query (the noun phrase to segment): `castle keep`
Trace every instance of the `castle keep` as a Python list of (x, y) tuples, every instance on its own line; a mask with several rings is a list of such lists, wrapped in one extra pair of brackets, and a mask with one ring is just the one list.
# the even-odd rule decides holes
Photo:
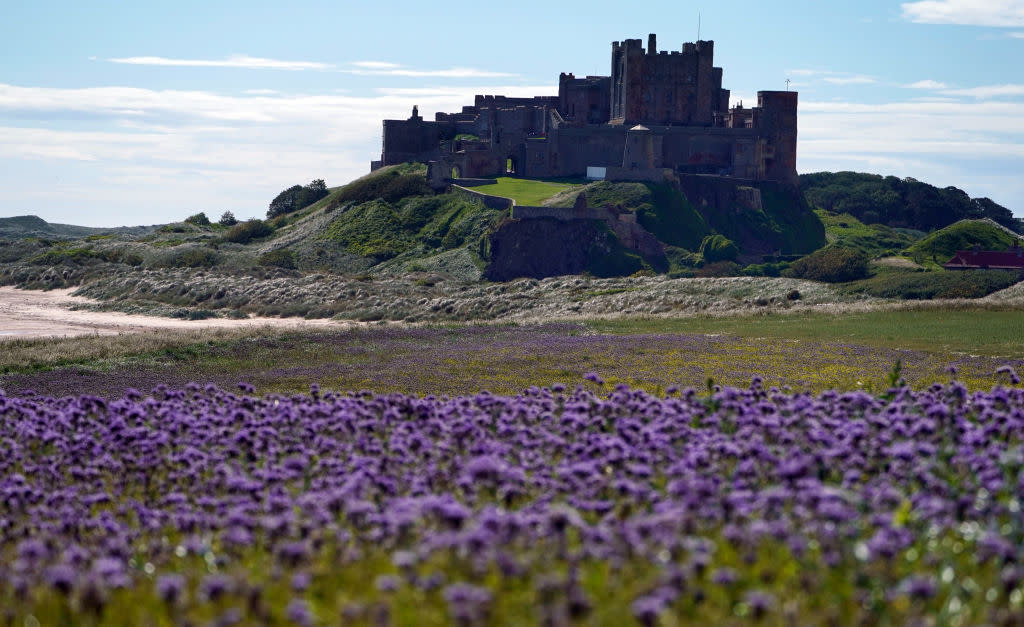
[(722, 87), (723, 68), (713, 66), (714, 41), (685, 42), (680, 50), (658, 50), (655, 34), (649, 35), (646, 50), (638, 38), (612, 43), (611, 75), (578, 78), (571, 74), (560, 74), (558, 95), (519, 98), (491, 95), (476, 95), (474, 104), (457, 113), (436, 113), (434, 122), (423, 120), (415, 106), (408, 120), (384, 120), (382, 160), (371, 163), (371, 169), (411, 161), (428, 162), (457, 178), (487, 177), (508, 173), (529, 177), (574, 177), (588, 175), (618, 180), (660, 180), (667, 169), (682, 174), (718, 175), (757, 181), (796, 182), (797, 92), (760, 91), (756, 108), (729, 107), (730, 92)]

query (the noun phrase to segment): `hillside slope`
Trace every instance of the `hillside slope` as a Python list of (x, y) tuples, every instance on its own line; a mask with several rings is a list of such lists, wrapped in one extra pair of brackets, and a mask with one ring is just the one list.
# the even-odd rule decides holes
[(1017, 232), (1024, 232), (1024, 223), (1013, 215), (1012, 211), (987, 198), (972, 198), (964, 191), (952, 186), (940, 188), (909, 178), (850, 172), (820, 172), (799, 175), (800, 187), (812, 207), (840, 214), (850, 214), (866, 224), (883, 224), (888, 226), (930, 231), (950, 225), (960, 220), (988, 218)]
[(926, 236), (908, 248), (906, 254), (920, 264), (930, 262), (940, 265), (949, 261), (957, 250), (967, 250), (973, 248), (981, 250), (1007, 250), (1019, 237), (1015, 233), (990, 220), (962, 220)]
[(0, 217), (0, 238), (48, 237), (53, 238), (65, 238), (70, 239), (86, 237), (92, 235), (114, 234), (131, 235), (140, 235), (153, 231), (157, 226), (138, 226), (105, 228), (101, 227), (89, 227), (54, 223), (50, 223), (34, 214), (24, 216)]

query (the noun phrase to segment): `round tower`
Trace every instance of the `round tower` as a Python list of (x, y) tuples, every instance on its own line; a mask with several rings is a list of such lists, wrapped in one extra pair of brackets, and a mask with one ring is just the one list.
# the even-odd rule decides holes
[(654, 168), (654, 144), (652, 130), (642, 125), (636, 125), (627, 131), (622, 164), (624, 168), (639, 169), (649, 169)]

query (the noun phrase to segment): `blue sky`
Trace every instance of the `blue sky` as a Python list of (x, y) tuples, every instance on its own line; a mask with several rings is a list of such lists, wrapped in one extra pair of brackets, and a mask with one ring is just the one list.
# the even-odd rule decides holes
[(785, 89), (787, 77), (800, 93), (798, 171), (851, 170), (916, 178), (939, 186), (956, 185), (974, 196), (988, 196), (1024, 218), (1024, 0), (822, 1), (642, 2), (624, 6), (621, 2), (515, 2), (504, 3), (356, 2), (152, 1), (139, 3), (5, 0), (0, 25), (0, 216), (36, 214), (52, 222), (99, 226), (166, 223), (202, 210), (214, 219), (227, 209), (241, 218), (263, 216), (269, 202), (281, 189), (319, 177), (336, 186), (367, 172), (370, 159), (379, 158), (382, 118), (407, 118), (415, 103), (426, 118), (471, 103), (473, 94), (555, 95), (559, 72), (608, 75), (611, 41), (658, 33), (659, 49), (675, 49), (699, 36), (715, 41), (716, 62), (734, 99), (754, 103), (757, 90)]

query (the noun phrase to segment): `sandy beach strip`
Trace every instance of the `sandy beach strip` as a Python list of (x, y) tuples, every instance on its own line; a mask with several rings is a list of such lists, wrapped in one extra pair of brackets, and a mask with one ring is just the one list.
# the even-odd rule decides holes
[(324, 319), (312, 320), (297, 318), (281, 318), (259, 317), (243, 319), (212, 318), (201, 320), (189, 320), (115, 312), (105, 312), (86, 310), (72, 310), (72, 306), (97, 303), (91, 299), (72, 295), (74, 288), (45, 291), (20, 289), (3, 285), (0, 289), (0, 340), (54, 337), (72, 337), (86, 335), (113, 335), (161, 329), (192, 330), (204, 328), (216, 328), (221, 329), (270, 326), (288, 328), (319, 328), (328, 327), (341, 328), (353, 326), (352, 322), (341, 322)]

